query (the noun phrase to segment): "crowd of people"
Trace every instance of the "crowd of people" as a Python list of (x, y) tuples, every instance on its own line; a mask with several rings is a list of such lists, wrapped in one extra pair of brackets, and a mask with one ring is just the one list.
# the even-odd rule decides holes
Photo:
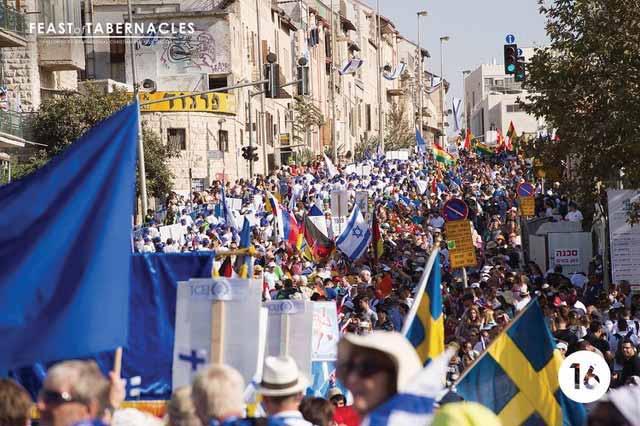
[[(507, 155), (484, 157), (462, 150), (455, 165), (442, 166), (430, 155), (416, 155), (405, 161), (367, 160), (365, 173), (319, 160), (307, 165), (285, 165), (266, 178), (213, 183), (209, 190), (191, 194), (190, 199), (172, 193), (162, 214), (150, 212), (134, 236), (134, 249), (138, 253), (220, 252), (239, 248), (241, 223), (230, 224), (221, 198), (242, 200), (234, 216), (251, 222), (251, 243), (256, 252), (253, 273), (264, 282), (263, 300), (294, 299), (337, 302), (342, 339), (339, 345), (337, 377), (350, 391), (352, 402), (346, 411), (347, 397), (334, 386), (323, 398), (302, 398), (307, 384), (291, 357), (267, 357), (259, 390), (266, 415), (264, 419), (245, 419), (244, 384), (238, 372), (225, 365), (212, 365), (200, 373), (190, 387), (176, 390), (168, 408), (167, 424), (185, 426), (245, 424), (303, 425), (357, 424), (402, 388), (421, 366), (413, 347), (399, 334), (416, 296), (417, 287), (433, 249), (439, 249), (446, 344), (456, 348), (447, 372), (447, 385), (452, 386), (528, 303), (537, 297), (560, 352), (566, 356), (579, 349), (599, 353), (611, 367), (613, 388), (622, 388), (593, 414), (607, 413), (633, 425), (624, 403), (630, 394), (639, 401), (637, 390), (625, 386), (640, 384), (640, 297), (626, 281), (605, 289), (601, 270), (595, 269), (566, 274), (560, 265), (546, 272), (527, 258), (522, 239), (524, 219), (519, 214), (516, 187), (523, 182), (534, 182), (531, 165), (523, 157)], [(123, 392), (118, 377), (104, 378), (92, 363), (73, 361), (51, 368), (38, 399), (42, 425), (66, 426), (96, 418), (113, 423), (132, 421), (125, 410), (116, 410)], [(295, 216), (299, 234), (304, 235), (305, 216), (314, 205), (325, 215), (327, 239), (334, 240), (341, 231), (331, 211), (331, 192), (347, 190), (351, 207), (356, 203), (356, 193), (367, 191), (367, 217), (378, 221), (383, 250), (372, 249), (352, 263), (336, 249), (324, 254), (313, 250), (314, 242), (305, 236), (303, 245), (279, 237), (273, 212), (264, 208), (268, 194), (276, 194), (283, 209)], [(464, 273), (451, 267), (442, 207), (446, 201), (455, 198), (466, 201), (478, 263)], [(574, 202), (553, 185), (549, 188), (536, 184), (536, 215), (550, 220), (578, 222), (585, 220)], [(490, 411), (469, 403), (450, 403), (439, 408), (432, 424), (500, 424)], [(0, 382), (0, 421), (4, 410), (14, 410), (9, 425), (24, 425), (27, 397), (14, 382)], [(177, 234), (162, 238), (165, 227), (179, 228)], [(14, 394), (9, 404), (2, 405), (2, 392)], [(74, 420), (57, 421), (56, 415)], [(462, 416), (466, 409), (474, 415)]]

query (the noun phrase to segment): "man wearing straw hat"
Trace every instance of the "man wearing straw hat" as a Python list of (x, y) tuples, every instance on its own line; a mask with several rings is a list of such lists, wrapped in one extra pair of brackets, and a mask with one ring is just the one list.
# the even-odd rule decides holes
[(298, 408), (308, 384), (307, 379), (301, 375), (294, 359), (288, 356), (270, 356), (265, 359), (262, 380), (257, 391), (262, 395), (263, 400), (262, 404), (269, 417), (269, 425), (288, 426), (312, 426), (309, 422), (304, 419)]

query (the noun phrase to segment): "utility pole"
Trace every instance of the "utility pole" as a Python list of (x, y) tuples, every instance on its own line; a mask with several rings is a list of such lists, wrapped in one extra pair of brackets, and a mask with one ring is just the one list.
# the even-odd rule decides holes
[(443, 73), (444, 65), (443, 49), (443, 45), (445, 41), (449, 41), (450, 37), (448, 36), (441, 36), (440, 39), (440, 75), (441, 79), (440, 86), (440, 93), (441, 115), (441, 134), (442, 132), (441, 141), (441, 148), (445, 148), (446, 141), (445, 126), (445, 101), (444, 103), (445, 89), (444, 91), (445, 82)]
[[(265, 178), (268, 174), (267, 142), (267, 135), (265, 127), (266, 118), (265, 115), (265, 98), (264, 93), (261, 93), (260, 99), (261, 107), (261, 121), (259, 118), (256, 122), (260, 124), (258, 130), (260, 133), (263, 145), (263, 162), (264, 166), (263, 169)], [(264, 65), (262, 47), (261, 32), (260, 15), (259, 6), (260, 0), (255, 0), (256, 14), (257, 28), (259, 72), (262, 76)]]
[[(142, 213), (141, 217), (143, 223), (148, 209), (148, 204), (146, 180), (146, 174), (144, 152), (143, 137), (141, 120), (140, 105), (137, 110), (138, 132), (138, 160), (141, 189), (141, 201)], [(139, 85), (137, 80), (136, 65), (136, 61), (134, 49), (134, 43), (133, 38), (129, 38), (129, 43), (131, 59), (132, 78), (134, 91), (134, 99), (138, 102)], [(128, 14), (128, 19), (130, 24), (133, 24), (132, 4), (131, 0), (127, 0)]]
[(332, 45), (331, 50), (332, 54), (331, 69), (331, 92), (330, 90), (332, 109), (332, 147), (334, 163), (338, 164), (338, 157), (336, 123), (336, 115), (335, 82), (336, 64), (337, 59), (336, 40), (334, 5), (334, 0), (331, 0), (330, 6), (331, 12), (331, 41)]
[(417, 57), (418, 63), (418, 97), (419, 95), (418, 104), (419, 111), (418, 114), (418, 122), (420, 135), (422, 136), (423, 128), (423, 100), (424, 96), (423, 81), (423, 77), (424, 71), (421, 44), (420, 18), (423, 16), (427, 16), (427, 11), (418, 11), (417, 14), (418, 34), (417, 41), (418, 53)]
[(380, 7), (379, 0), (376, 0), (377, 28), (377, 77), (378, 99), (378, 119), (379, 123), (378, 130), (378, 140), (383, 154), (385, 152), (383, 132), (382, 94), (382, 84), (381, 77), (382, 67), (381, 63), (382, 61), (381, 57), (382, 53), (382, 41), (381, 30)]

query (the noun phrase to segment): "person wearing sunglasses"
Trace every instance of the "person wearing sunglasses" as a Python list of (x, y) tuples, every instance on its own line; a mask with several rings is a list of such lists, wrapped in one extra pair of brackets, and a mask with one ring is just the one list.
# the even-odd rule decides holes
[(55, 365), (48, 370), (43, 386), (38, 395), (37, 406), (40, 412), (40, 426), (71, 426), (77, 423), (95, 420), (108, 420), (124, 397), (124, 383), (112, 373), (111, 380), (106, 380), (95, 361), (84, 361), (74, 360), (60, 363)]
[(418, 355), (407, 339), (398, 332), (374, 331), (367, 335), (345, 334), (338, 345), (337, 377), (353, 395), (353, 407), (363, 418), (404, 388), (412, 377), (422, 368)]

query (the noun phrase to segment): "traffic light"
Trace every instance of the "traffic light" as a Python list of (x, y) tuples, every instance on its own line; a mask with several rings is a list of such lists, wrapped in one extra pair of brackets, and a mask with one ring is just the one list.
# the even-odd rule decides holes
[(518, 58), (518, 48), (516, 44), (505, 44), (504, 47), (504, 56), (505, 74), (514, 74), (516, 71), (516, 66)]
[(521, 82), (525, 81), (526, 77), (526, 71), (525, 58), (523, 57), (518, 57), (517, 59), (515, 72), (514, 75), (514, 81), (517, 82)]
[(310, 94), (309, 79), (309, 69), (306, 58), (301, 58), (298, 60), (297, 73), (297, 81), (298, 79), (297, 88), (297, 92), (299, 96), (305, 96)]
[(242, 157), (247, 160), (252, 161), (258, 161), (257, 147), (250, 146), (246, 146), (242, 148)]
[(279, 90), (279, 64), (276, 63), (276, 55), (270, 52), (267, 56), (267, 62), (269, 63), (264, 64), (264, 79), (269, 81), (267, 81), (264, 86), (265, 96), (267, 98), (277, 98)]

